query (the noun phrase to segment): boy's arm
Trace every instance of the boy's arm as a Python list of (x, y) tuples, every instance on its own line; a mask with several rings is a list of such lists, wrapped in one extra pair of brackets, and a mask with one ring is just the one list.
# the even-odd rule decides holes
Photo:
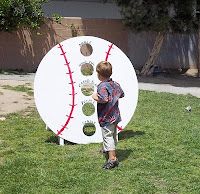
[(92, 96), (93, 99), (99, 103), (107, 103), (108, 101), (108, 93), (106, 87), (100, 87), (98, 88), (97, 89), (97, 93), (94, 93)]

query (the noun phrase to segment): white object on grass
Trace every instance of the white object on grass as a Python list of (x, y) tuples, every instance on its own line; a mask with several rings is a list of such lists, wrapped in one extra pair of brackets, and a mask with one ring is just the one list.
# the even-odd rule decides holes
[[(102, 136), (100, 127), (98, 123), (96, 107), (95, 109), (94, 113), (88, 116), (83, 113), (83, 106), (87, 103), (96, 106), (96, 102), (92, 99), (90, 90), (96, 91), (96, 87), (99, 83), (96, 72), (95, 73), (96, 65), (101, 61), (108, 61), (112, 64), (113, 70), (112, 79), (120, 84), (126, 96), (118, 101), (122, 119), (118, 126), (119, 131), (127, 125), (133, 116), (137, 104), (138, 96), (138, 81), (132, 64), (128, 58), (117, 46), (110, 42), (100, 38), (89, 36), (80, 36), (65, 40), (51, 49), (42, 60), (36, 72), (34, 84), (34, 95), (36, 106), (41, 117), (45, 123), (55, 134), (61, 138), (71, 142), (83, 144), (92, 143), (97, 143), (102, 142)], [(80, 71), (84, 64), (90, 64), (94, 71), (91, 75), (85, 75)], [(85, 135), (83, 128), (86, 127), (91, 124), (94, 126), (96, 132), (92, 135)]]

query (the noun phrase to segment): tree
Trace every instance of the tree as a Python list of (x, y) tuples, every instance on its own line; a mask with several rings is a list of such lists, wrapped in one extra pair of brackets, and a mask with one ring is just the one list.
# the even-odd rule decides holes
[(0, 31), (12, 31), (17, 29), (20, 27), (25, 27), (38, 28), (42, 22), (43, 20), (42, 4), (48, 0), (0, 0)]
[(198, 25), (198, 77), (200, 77), (200, 0), (197, 0), (196, 9), (196, 16), (198, 23), (197, 21)]
[(121, 9), (122, 18), (126, 26), (130, 27), (133, 31), (154, 31), (158, 32), (153, 48), (146, 62), (141, 71), (141, 75), (147, 75), (151, 74), (154, 67), (154, 63), (158, 56), (164, 39), (167, 32), (189, 32), (193, 30), (198, 28), (198, 23), (195, 12), (196, 8), (197, 2), (196, 0), (183, 0), (185, 1), (178, 0), (172, 1), (174, 0), (114, 0)]

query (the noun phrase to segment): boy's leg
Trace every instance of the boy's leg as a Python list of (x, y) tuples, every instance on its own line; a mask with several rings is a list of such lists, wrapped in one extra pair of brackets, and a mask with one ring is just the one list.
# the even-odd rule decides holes
[(114, 151), (115, 149), (115, 145), (116, 143), (114, 138), (115, 128), (116, 125), (114, 124), (113, 124), (103, 127), (102, 128), (103, 145), (104, 152), (105, 151)]
[(117, 159), (116, 154), (115, 147), (116, 149), (116, 124), (111, 124), (111, 125), (103, 127), (102, 128), (103, 144), (103, 148), (107, 153), (108, 151), (108, 157), (109, 157), (107, 162), (106, 163), (103, 167), (105, 169), (110, 169), (115, 167), (118, 166), (119, 163)]
[(116, 155), (116, 151), (114, 150), (110, 150), (109, 152), (108, 150), (109, 160), (116, 160), (117, 159)]
[[(113, 123), (113, 138), (115, 147), (116, 149), (118, 139), (117, 138), (117, 127), (116, 129), (117, 125), (116, 123)], [(109, 159), (112, 160), (116, 160), (117, 159), (116, 154), (115, 148), (114, 150), (110, 150), (109, 153)]]

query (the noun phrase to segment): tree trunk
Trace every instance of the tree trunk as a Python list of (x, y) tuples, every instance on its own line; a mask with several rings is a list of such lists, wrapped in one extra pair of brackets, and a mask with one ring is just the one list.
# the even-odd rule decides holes
[(141, 71), (141, 75), (152, 75), (154, 67), (154, 64), (160, 52), (166, 32), (159, 32), (156, 37), (156, 39), (152, 50), (147, 61), (146, 62)]
[(200, 25), (199, 23), (198, 34), (198, 62), (197, 66), (198, 70), (198, 77), (200, 77)]

